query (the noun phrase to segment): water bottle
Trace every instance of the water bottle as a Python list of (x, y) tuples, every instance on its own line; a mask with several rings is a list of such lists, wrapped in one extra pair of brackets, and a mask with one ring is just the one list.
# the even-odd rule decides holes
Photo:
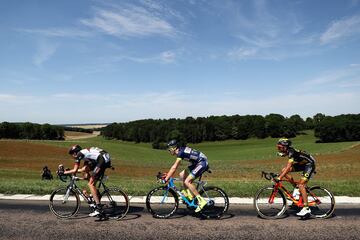
[(292, 195), (295, 200), (299, 200), (300, 196), (300, 192), (298, 188), (295, 188)]

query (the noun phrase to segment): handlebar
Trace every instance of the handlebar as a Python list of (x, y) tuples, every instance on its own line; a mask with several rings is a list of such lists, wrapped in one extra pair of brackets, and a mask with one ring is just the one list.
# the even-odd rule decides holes
[(270, 172), (270, 173), (262, 171), (261, 176), (262, 177), (263, 177), (268, 180), (271, 180), (280, 175)]

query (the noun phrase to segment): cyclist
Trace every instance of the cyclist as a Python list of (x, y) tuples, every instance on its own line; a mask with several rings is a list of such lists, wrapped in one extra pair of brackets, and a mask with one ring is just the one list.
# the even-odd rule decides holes
[[(107, 168), (111, 167), (111, 161), (109, 153), (100, 148), (94, 147), (83, 149), (78, 145), (74, 145), (68, 151), (71, 156), (75, 159), (75, 163), (73, 169), (64, 171), (64, 174), (71, 174), (81, 172), (89, 173), (90, 176), (88, 180), (88, 185), (90, 189), (92, 195), (96, 204), (93, 212), (88, 215), (90, 216), (97, 216), (102, 213), (101, 209), (100, 200), (96, 187), (96, 183), (98, 179), (102, 176)], [(84, 166), (80, 169), (80, 161), (84, 159)]]
[(297, 185), (302, 196), (303, 197), (304, 205), (300, 212), (297, 213), (297, 216), (304, 216), (312, 212), (308, 206), (308, 200), (306, 190), (305, 188), (307, 183), (315, 171), (315, 159), (309, 154), (304, 151), (298, 150), (292, 147), (292, 143), (289, 139), (285, 138), (280, 138), (277, 144), (278, 154), (282, 157), (288, 156), (289, 160), (285, 168), (283, 168), (280, 174), (277, 178), (278, 182), (283, 178), (284, 178), (295, 186), (297, 186), (293, 178), (288, 172), (297, 172), (302, 171), (302, 177)]
[(175, 172), (182, 160), (190, 162), (189, 167), (181, 172), (179, 173), (180, 177), (183, 181), (184, 189), (182, 192), (186, 197), (192, 200), (194, 195), (198, 201), (198, 206), (195, 210), (195, 212), (200, 212), (207, 203), (205, 199), (201, 197), (195, 186), (192, 184), (193, 180), (202, 175), (209, 168), (207, 158), (202, 152), (196, 150), (189, 147), (180, 147), (176, 140), (171, 140), (167, 145), (169, 151), (171, 155), (176, 155), (177, 157), (175, 162), (170, 169), (165, 177), (164, 182), (167, 182), (169, 179)]

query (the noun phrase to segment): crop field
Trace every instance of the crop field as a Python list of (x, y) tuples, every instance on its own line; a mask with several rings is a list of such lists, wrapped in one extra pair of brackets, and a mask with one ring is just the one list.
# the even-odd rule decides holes
[[(66, 184), (56, 179), (55, 172), (61, 162), (67, 167), (73, 168), (73, 161), (67, 153), (69, 146), (77, 143), (84, 147), (97, 146), (106, 150), (111, 154), (115, 171), (107, 170), (109, 177), (109, 185), (116, 185), (122, 187), (131, 195), (145, 195), (152, 187), (156, 185), (155, 176), (158, 171), (167, 171), (172, 164), (175, 158), (166, 151), (152, 149), (151, 144), (126, 142), (114, 140), (106, 140), (100, 137), (83, 138), (75, 140), (53, 141), (0, 140), (0, 193), (25, 193), (48, 194), (57, 186)], [(275, 146), (277, 139), (267, 138), (265, 139), (233, 140), (220, 142), (208, 142), (188, 145), (205, 153), (209, 159), (210, 166), (213, 172), (205, 177), (209, 184), (215, 184), (225, 189), (230, 196), (252, 196), (260, 186), (270, 183), (260, 177), (261, 170), (277, 172), (286, 165), (287, 159), (277, 157)], [(360, 146), (360, 142), (322, 143), (316, 143), (312, 131), (308, 131), (292, 140), (296, 148), (305, 150), (313, 154), (317, 161), (317, 173), (311, 181), (311, 185), (320, 184), (329, 188), (337, 195), (360, 196)], [(46, 164), (52, 171), (56, 180), (43, 182), (40, 177), (42, 168)], [(181, 168), (186, 168), (186, 163), (182, 164)], [(295, 178), (299, 176), (296, 172)]]

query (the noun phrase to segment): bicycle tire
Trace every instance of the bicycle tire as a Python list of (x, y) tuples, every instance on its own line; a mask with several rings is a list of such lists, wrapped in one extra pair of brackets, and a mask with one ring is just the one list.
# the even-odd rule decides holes
[(272, 194), (273, 194), (274, 186), (266, 186), (261, 188), (260, 188), (255, 195), (254, 200), (254, 206), (256, 211), (261, 218), (268, 219), (275, 219), (279, 218), (285, 213), (287, 205), (285, 196), (284, 195), (279, 189), (274, 197), (274, 201), (273, 203), (269, 203), (269, 199)]
[(175, 214), (178, 208), (179, 204), (178, 197), (176, 193), (173, 189), (167, 189), (167, 187), (163, 186), (155, 188), (148, 193), (146, 199), (146, 206), (149, 212), (156, 218), (168, 218)]
[(129, 200), (128, 196), (125, 192), (120, 189), (116, 188), (109, 188), (105, 190), (100, 194), (100, 195), (103, 211), (106, 215), (115, 219), (119, 220), (125, 217), (129, 210)]
[(222, 215), (227, 212), (227, 211), (229, 207), (229, 199), (225, 191), (220, 188), (213, 186), (207, 186), (209, 187), (204, 187), (199, 193), (208, 203), (200, 212), (201, 216), (208, 219), (211, 218), (221, 218)]
[(308, 199), (309, 205), (311, 205), (310, 203), (315, 201), (316, 203), (317, 198), (320, 198), (321, 203), (319, 205), (318, 203), (314, 206), (310, 206), (311, 211), (311, 215), (315, 217), (316, 218), (327, 218), (331, 217), (335, 209), (335, 199), (333, 194), (328, 189), (318, 186), (315, 186), (311, 187), (307, 190), (308, 194)]
[[(53, 214), (60, 218), (69, 218), (75, 215), (79, 211), (80, 205), (80, 201), (78, 193), (73, 190), (74, 189), (62, 188), (58, 188), (51, 193), (50, 198), (49, 208)], [(66, 197), (68, 191), (69, 195), (67, 196)]]

